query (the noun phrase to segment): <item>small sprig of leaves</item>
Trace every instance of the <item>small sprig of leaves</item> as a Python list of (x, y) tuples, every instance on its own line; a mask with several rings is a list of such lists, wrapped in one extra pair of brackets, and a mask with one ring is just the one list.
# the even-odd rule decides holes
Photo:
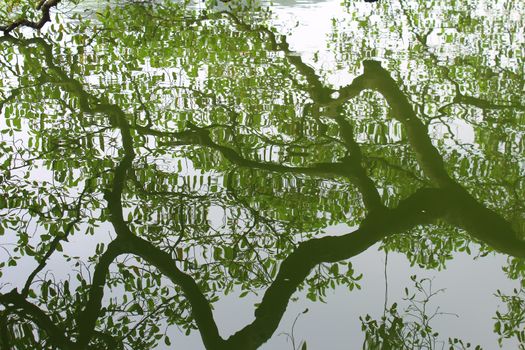
[(460, 350), (467, 349), (482, 350), (479, 345), (473, 348), (471, 344), (460, 339), (450, 337), (447, 342), (440, 339), (438, 332), (433, 329), (431, 321), (438, 316), (455, 314), (441, 312), (438, 307), (430, 312), (430, 302), (438, 294), (444, 292), (444, 289), (433, 290), (432, 279), (427, 278), (419, 279), (415, 275), (410, 277), (414, 284), (415, 292), (405, 288), (405, 296), (403, 300), (409, 304), (401, 314), (398, 310), (398, 304), (394, 303), (385, 312), (380, 320), (375, 320), (369, 315), (360, 318), (365, 338), (362, 349), (372, 350), (379, 349), (398, 349), (402, 350), (415, 349), (435, 350), (439, 349)]

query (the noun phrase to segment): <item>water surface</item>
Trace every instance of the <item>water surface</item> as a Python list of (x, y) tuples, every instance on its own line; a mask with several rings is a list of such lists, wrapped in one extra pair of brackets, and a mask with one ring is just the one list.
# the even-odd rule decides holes
[(473, 1), (467, 4), (447, 1), (353, 2), (285, 2), (256, 6), (161, 3), (145, 4), (89, 2), (73, 9), (64, 5), (41, 33), (25, 29), (0, 38), (0, 230), (1, 237), (0, 328), (2, 349), (475, 349), (525, 349), (525, 196), (524, 5), (514, 0)]

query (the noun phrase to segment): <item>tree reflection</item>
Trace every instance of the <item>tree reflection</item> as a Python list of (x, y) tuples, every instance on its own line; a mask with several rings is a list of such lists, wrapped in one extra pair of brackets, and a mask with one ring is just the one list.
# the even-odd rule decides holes
[[(453, 156), (434, 146), (426, 124), (397, 80), (376, 60), (363, 60), (363, 72), (348, 85), (338, 88), (328, 87), (314, 69), (290, 51), (287, 41), (265, 27), (250, 23), (251, 15), (233, 12), (190, 16), (182, 6), (167, 4), (156, 7), (129, 5), (101, 15), (99, 26), (72, 24), (61, 34), (25, 39), (8, 36), (2, 38), (3, 95), (0, 103), (6, 123), (2, 127), (1, 231), (9, 239), (3, 268), (34, 258), (34, 267), (21, 287), (4, 286), (0, 297), (2, 346), (20, 349), (152, 348), (164, 335), (163, 324), (199, 330), (206, 349), (257, 349), (274, 334), (293, 294), (304, 287), (310, 299), (320, 299), (338, 283), (356, 287), (360, 277), (347, 260), (380, 242), (390, 249), (410, 253), (405, 244), (432, 233), (440, 254), (452, 254), (473, 239), (487, 252), (494, 250), (521, 261), (525, 254), (523, 235), (494, 204), (499, 198), (485, 198), (475, 184), (465, 186), (446, 164)], [(225, 340), (221, 337), (212, 312), (212, 303), (235, 287), (247, 292), (264, 289), (262, 301), (255, 309), (255, 320)], [(101, 241), (88, 259), (68, 255), (65, 245), (85, 235), (94, 235)], [(49, 261), (58, 254), (75, 267), (75, 280), (47, 274)], [(521, 106), (490, 104), (457, 90), (453, 102), (498, 110), (520, 110)], [(338, 223), (357, 227), (352, 232), (335, 236), (323, 235), (325, 227)], [(378, 128), (365, 135), (375, 142), (363, 142), (362, 118), (374, 119)], [(393, 129), (401, 130), (398, 142), (389, 141)], [(102, 235), (105, 223), (111, 226), (110, 239)], [(179, 22), (167, 24), (165, 18), (181, 18)]]

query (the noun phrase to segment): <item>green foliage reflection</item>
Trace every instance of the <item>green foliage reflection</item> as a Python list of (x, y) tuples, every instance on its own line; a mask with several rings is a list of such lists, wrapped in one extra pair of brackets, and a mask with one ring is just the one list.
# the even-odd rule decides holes
[[(0, 233), (5, 239), (2, 270), (31, 271), (21, 285), (3, 285), (0, 297), (2, 346), (20, 349), (151, 349), (161, 342), (171, 345), (165, 329), (175, 325), (188, 333), (197, 328), (208, 349), (256, 349), (273, 335), (294, 292), (304, 289), (309, 300), (323, 300), (338, 284), (359, 290), (361, 275), (348, 260), (379, 243), (384, 250), (402, 252), (411, 263), (430, 269), (442, 269), (456, 254), (478, 252), (478, 258), (496, 252), (509, 255), (508, 277), (522, 280), (525, 251), (523, 224), (523, 103), (515, 92), (523, 80), (511, 67), (492, 73), (500, 77), (486, 83), (490, 62), (457, 57), (458, 64), (443, 63), (421, 40), (416, 48), (426, 55), (410, 57), (408, 69), (402, 69), (398, 56), (383, 64), (376, 60), (355, 61), (341, 55), (356, 77), (346, 86), (334, 87), (290, 49), (286, 38), (265, 26), (271, 13), (240, 9), (221, 12), (198, 11), (170, 2), (159, 4), (127, 4), (98, 12), (97, 19), (51, 23), (47, 34), (5, 36), (1, 38), (0, 121)], [(430, 324), (405, 323), (394, 306), (383, 321), (363, 320), (369, 346), (403, 347), (396, 342), (409, 335), (420, 334), (411, 347), (436, 348)], [(235, 289), (242, 294), (264, 293), (253, 322), (226, 339), (221, 338), (211, 310), (214, 302)], [(498, 295), (508, 306), (508, 313), (496, 313), (496, 332), (502, 339), (514, 337), (523, 343), (522, 292), (512, 296)], [(449, 128), (460, 125), (472, 131), (474, 139), (468, 144)], [(343, 224), (352, 232), (329, 236), (326, 229)], [(63, 277), (50, 267), (57, 262), (71, 268)], [(434, 135), (440, 127), (451, 131), (444, 139)], [(87, 245), (81, 255), (74, 245)], [(426, 291), (418, 281), (417, 290)]]

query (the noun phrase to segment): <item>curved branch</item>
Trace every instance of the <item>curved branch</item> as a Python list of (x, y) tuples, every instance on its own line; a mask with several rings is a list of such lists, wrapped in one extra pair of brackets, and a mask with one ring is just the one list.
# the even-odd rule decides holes
[(0, 26), (0, 31), (3, 31), (5, 35), (20, 27), (27, 27), (35, 29), (41, 29), (45, 24), (51, 20), (50, 13), (51, 9), (59, 4), (61, 0), (41, 0), (37, 6), (37, 9), (41, 11), (41, 18), (37, 21), (32, 21), (25, 18), (21, 18), (11, 23), (6, 25)]
[(354, 81), (369, 89), (379, 92), (387, 101), (392, 110), (394, 118), (401, 122), (407, 131), (408, 140), (416, 155), (417, 160), (424, 172), (432, 181), (436, 185), (441, 188), (450, 190), (452, 195), (449, 207), (449, 212), (446, 218), (449, 223), (465, 229), (468, 233), (499, 251), (517, 257), (525, 257), (525, 242), (519, 238), (509, 222), (496, 212), (486, 207), (475, 199), (470, 193), (453, 179), (447, 172), (443, 158), (432, 142), (428, 134), (426, 126), (420, 121), (408, 100), (389, 73), (376, 61), (366, 61), (364, 65), (364, 73)]
[(45, 312), (38, 307), (29, 302), (20, 294), (15, 290), (5, 294), (0, 294), (0, 303), (4, 305), (12, 305), (30, 319), (40, 328), (44, 330), (48, 335), (50, 340), (57, 348), (67, 350), (71, 349), (71, 350), (75, 349), (74, 343), (65, 336), (65, 332), (55, 324), (53, 320), (49, 318)]

